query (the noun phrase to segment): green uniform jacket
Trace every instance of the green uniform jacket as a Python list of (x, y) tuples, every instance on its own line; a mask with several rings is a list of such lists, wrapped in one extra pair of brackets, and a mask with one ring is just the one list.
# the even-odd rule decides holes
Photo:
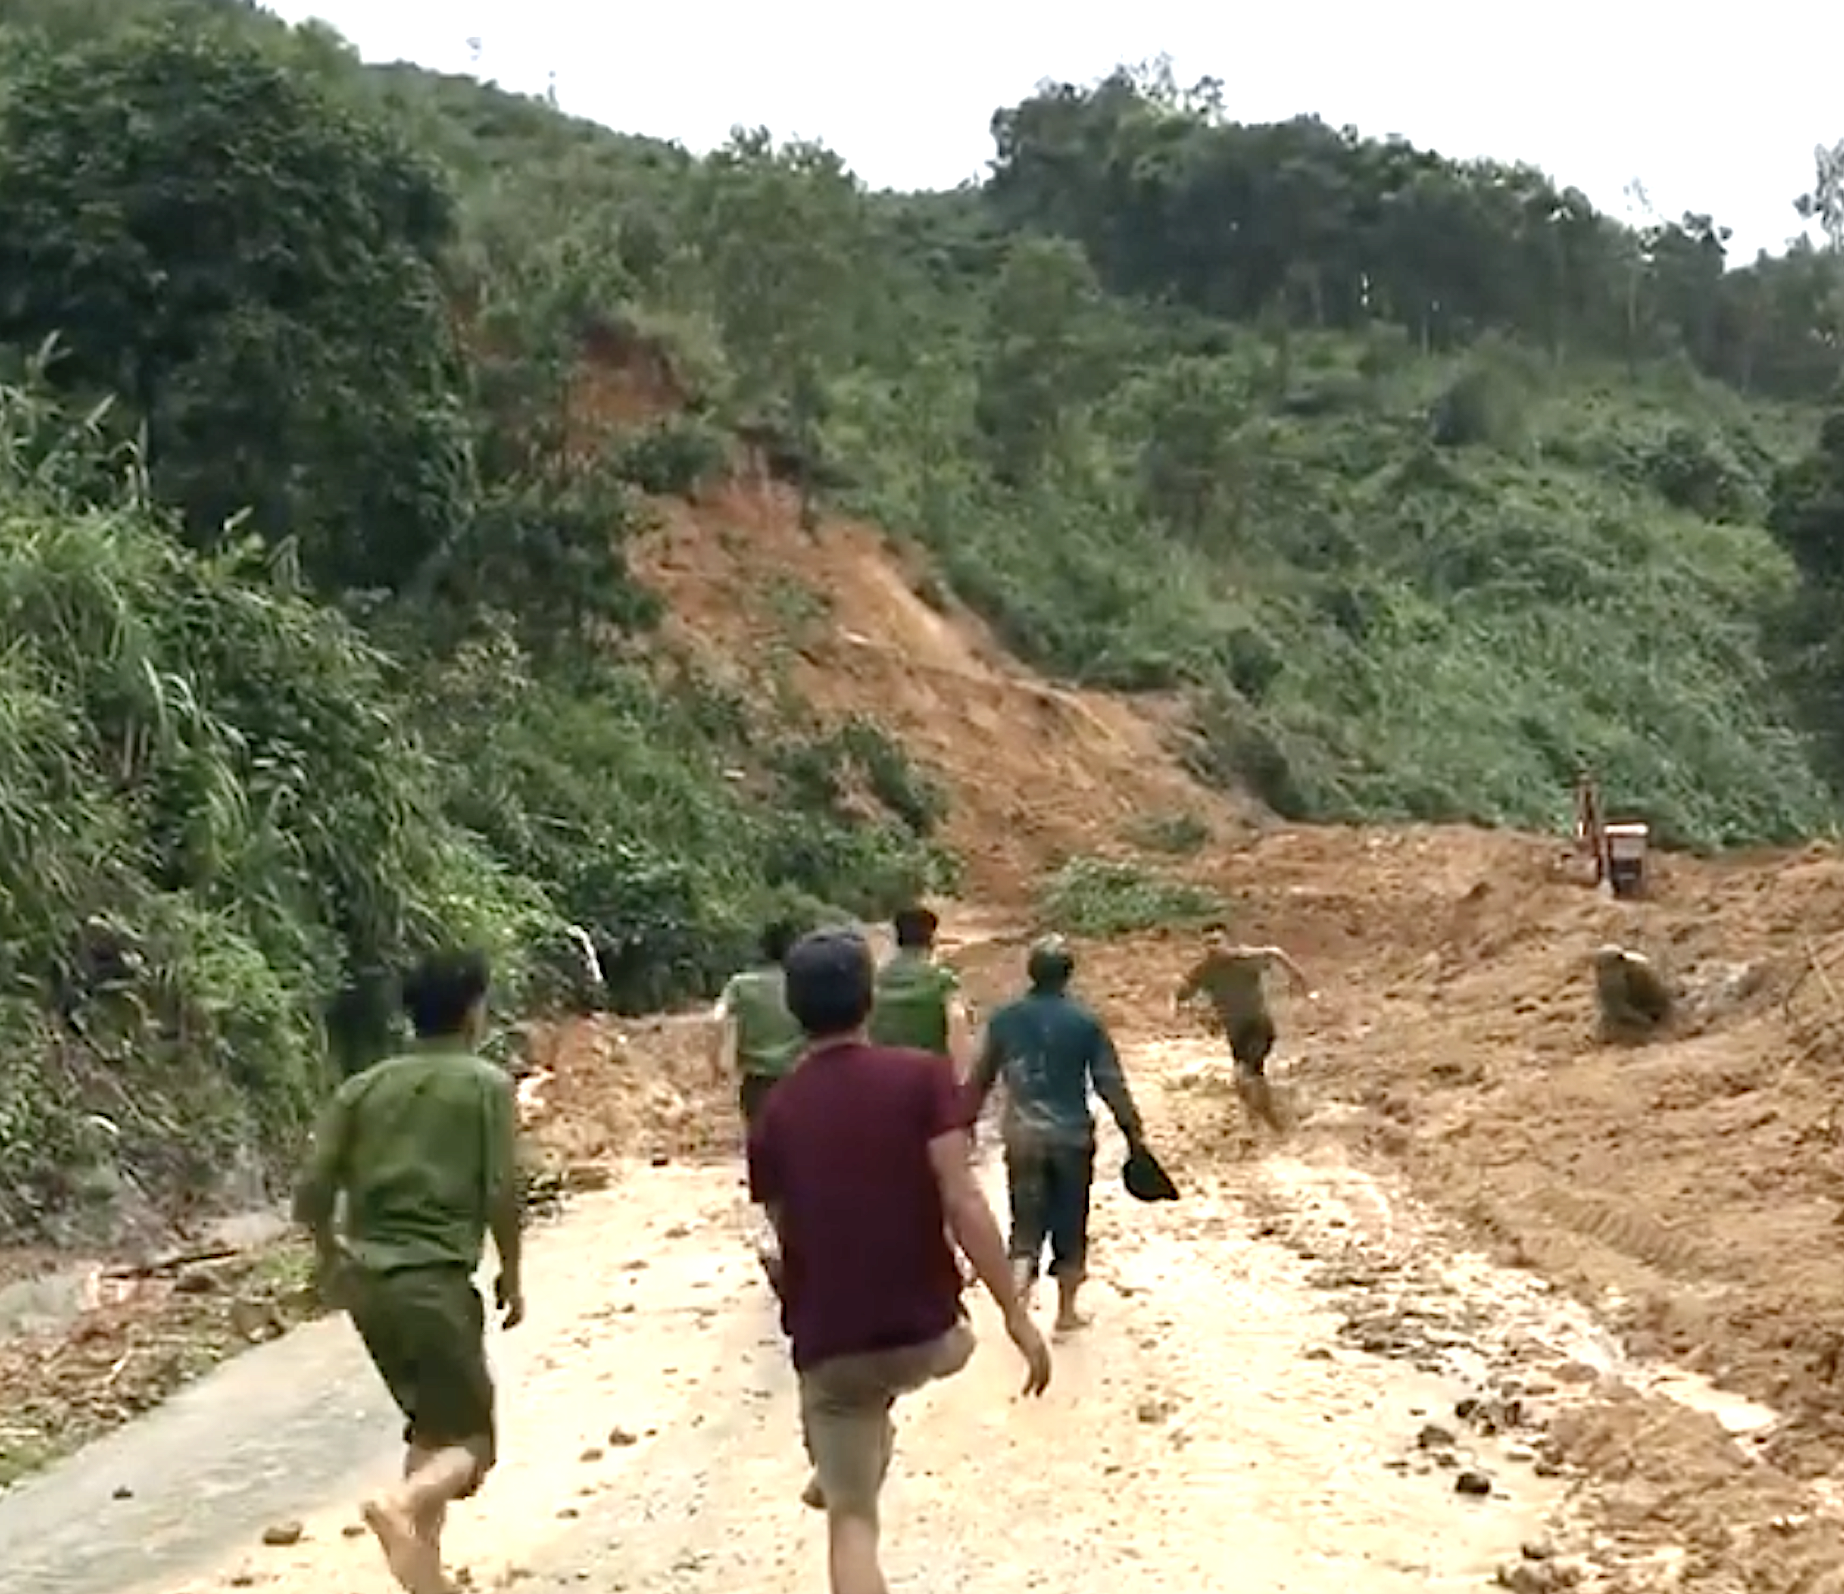
[(920, 953), (899, 951), (878, 971), (870, 1033), (873, 1043), (886, 1046), (911, 1048), (946, 1056), (950, 1050), (950, 1006), (960, 987), (954, 971)]
[(351, 1260), (375, 1275), (428, 1266), (458, 1266), (471, 1271), (480, 1264), (491, 1216), (517, 1181), (517, 1116), (513, 1082), (503, 1070), (467, 1052), (430, 1049), (384, 1061), (343, 1083), (325, 1111), (301, 1194), (300, 1209), (309, 1216), (331, 1211), (340, 1192), (347, 1198), (341, 1245)]
[(784, 973), (777, 965), (742, 972), (730, 979), (720, 998), (720, 1009), (736, 1024), (736, 1053), (739, 1072), (744, 1077), (781, 1078), (793, 1068), (804, 1048), (805, 1036), (786, 1007)]

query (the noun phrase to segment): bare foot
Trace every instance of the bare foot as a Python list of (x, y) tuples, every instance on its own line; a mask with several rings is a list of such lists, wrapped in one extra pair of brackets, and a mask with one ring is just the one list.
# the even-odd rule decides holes
[(451, 1586), (442, 1573), (439, 1552), (435, 1546), (417, 1532), (412, 1516), (390, 1501), (375, 1500), (364, 1503), (361, 1512), (364, 1522), (378, 1540), (392, 1574), (407, 1594), (451, 1594)]
[(825, 1495), (816, 1474), (811, 1476), (801, 1495), (801, 1503), (810, 1509), (825, 1510), (826, 1506)]
[(1053, 1332), (1059, 1334), (1068, 1334), (1078, 1332), (1090, 1326), (1092, 1319), (1090, 1315), (1071, 1308), (1059, 1312), (1054, 1320)]

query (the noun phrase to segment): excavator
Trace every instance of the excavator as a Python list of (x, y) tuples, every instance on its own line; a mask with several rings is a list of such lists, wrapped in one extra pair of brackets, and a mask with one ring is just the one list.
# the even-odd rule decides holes
[(1590, 883), (1607, 888), (1616, 899), (1630, 900), (1645, 896), (1649, 880), (1649, 825), (1639, 821), (1607, 821), (1597, 779), (1586, 770), (1578, 775), (1575, 787), (1574, 847), (1577, 858), (1586, 865)]

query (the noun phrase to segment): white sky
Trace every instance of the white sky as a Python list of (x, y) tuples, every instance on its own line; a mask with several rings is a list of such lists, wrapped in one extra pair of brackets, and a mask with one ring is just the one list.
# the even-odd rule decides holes
[(552, 80), (564, 108), (622, 130), (669, 138), (703, 152), (740, 124), (825, 141), (874, 187), (940, 187), (980, 173), (990, 154), (990, 113), (1027, 96), (1043, 77), (1087, 83), (1119, 64), (1169, 55), (1181, 83), (1207, 75), (1223, 80), (1228, 114), (1262, 122), (1308, 111), (1375, 135), (1400, 133), (1449, 155), (1531, 160), (1620, 215), (1624, 185), (1637, 176), (1662, 214), (1707, 210), (1735, 230), (1732, 260), (1782, 245), (1800, 226), (1790, 202), (1810, 184), (1813, 146), (1844, 138), (1844, 108), (1824, 74), (1844, 50), (1844, 7), (1821, 0), (1758, 0), (1744, 8), (1686, 6), (1667, 0), (1560, 0), (1519, 7), (1454, 0), (1328, 0), (1296, 6), (1211, 4), (1208, 0), (940, 0), (876, 18), (878, 7), (835, 0), (617, 4), (592, 0), (269, 0), (287, 19), (324, 18), (371, 59), (406, 59), (447, 71), (474, 71), (510, 89), (541, 93)]

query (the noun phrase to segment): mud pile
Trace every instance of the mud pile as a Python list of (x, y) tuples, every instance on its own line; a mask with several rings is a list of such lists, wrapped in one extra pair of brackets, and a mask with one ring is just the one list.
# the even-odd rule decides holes
[(732, 1082), (713, 1065), (709, 1051), (711, 1028), (702, 1013), (636, 1020), (610, 1016), (536, 1028), (529, 1042), (533, 1068), (520, 1084), (521, 1115), (536, 1150), (573, 1185), (592, 1178), (588, 1170), (628, 1161), (694, 1160), (736, 1154), (742, 1135)]
[[(1419, 1194), (1509, 1259), (1560, 1283), (1608, 1313), (1636, 1351), (1669, 1355), (1783, 1413), (1770, 1453), (1798, 1473), (1824, 1471), (1844, 1459), (1838, 1384), (1844, 1373), (1844, 1269), (1837, 1268), (1844, 1070), (1844, 862), (1823, 848), (1775, 860), (1663, 860), (1651, 901), (1613, 904), (1558, 870), (1559, 846), (1535, 838), (1426, 830), (1287, 832), (1260, 839), (1218, 883), (1234, 900), (1241, 932), (1281, 942), (1306, 964), (1325, 994), (1317, 1007), (1281, 1000), (1279, 1065), (1305, 1119), (1305, 1131), (1402, 1166)], [(1585, 954), (1604, 938), (1640, 947), (1660, 961), (1689, 999), (1679, 1032), (1642, 1049), (1599, 1044)], [(1088, 952), (1087, 983), (1117, 1026), (1152, 1051), (1179, 1031), (1165, 1004), (1191, 946), (1152, 937)], [(1253, 1150), (1225, 1098), (1192, 1084), (1169, 1108), (1173, 1134), (1194, 1159), (1234, 1159)]]

